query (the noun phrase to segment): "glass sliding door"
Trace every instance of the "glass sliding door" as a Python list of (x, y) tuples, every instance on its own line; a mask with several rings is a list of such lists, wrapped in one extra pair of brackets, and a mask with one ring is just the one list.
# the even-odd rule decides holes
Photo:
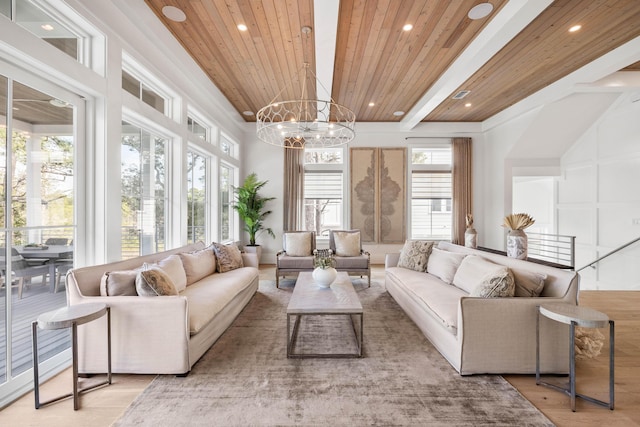
[(123, 121), (122, 130), (121, 153), (121, 174), (122, 238), (121, 251), (122, 259), (132, 258), (141, 255), (154, 253), (165, 250), (166, 221), (165, 216), (168, 206), (166, 183), (166, 172), (168, 143), (166, 139), (140, 127)]
[[(64, 274), (73, 266), (75, 228), (75, 144), (77, 109), (72, 103), (25, 84), (0, 75), (0, 228), (0, 363), (0, 395), (5, 395), (5, 389), (11, 389), (11, 382), (32, 367), (30, 325), (40, 314), (66, 305)], [(41, 342), (46, 344), (39, 349), (40, 363), (45, 364), (71, 346), (68, 330), (56, 331), (42, 331)], [(54, 92), (63, 93), (57, 87)]]

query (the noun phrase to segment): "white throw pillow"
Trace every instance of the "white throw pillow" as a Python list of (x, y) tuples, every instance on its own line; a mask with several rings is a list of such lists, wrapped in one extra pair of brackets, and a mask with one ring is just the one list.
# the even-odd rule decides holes
[(333, 233), (336, 252), (335, 256), (348, 257), (355, 257), (360, 255), (360, 232), (345, 232), (337, 231)]
[(471, 294), (474, 290), (486, 276), (496, 274), (504, 269), (504, 266), (492, 262), (480, 256), (472, 255), (468, 255), (461, 263), (453, 279), (452, 284), (461, 289)]
[(286, 255), (294, 257), (303, 257), (312, 255), (312, 232), (304, 233), (285, 233), (285, 243)]
[(467, 255), (462, 253), (449, 252), (437, 248), (433, 248), (428, 260), (427, 268), (427, 272), (439, 278), (444, 282), (448, 284), (451, 284), (459, 265)]
[(181, 259), (178, 255), (171, 255), (154, 264), (149, 264), (145, 263), (142, 268), (146, 270), (153, 267), (157, 267), (163, 270), (164, 272), (169, 278), (178, 292), (180, 292), (187, 288), (187, 277)]
[(212, 248), (212, 246), (204, 249), (188, 253), (181, 253), (179, 254), (186, 276), (186, 287), (216, 272), (216, 258)]

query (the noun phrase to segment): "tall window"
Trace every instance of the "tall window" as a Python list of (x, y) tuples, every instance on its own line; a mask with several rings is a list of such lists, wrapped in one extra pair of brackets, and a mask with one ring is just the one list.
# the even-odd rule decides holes
[(330, 149), (305, 149), (304, 195), (304, 228), (316, 232), (317, 236), (327, 236), (329, 229), (339, 229), (344, 228), (343, 211), (343, 196), (344, 178), (343, 169), (344, 165), (342, 148), (334, 148)]
[(167, 209), (166, 171), (167, 159), (167, 140), (151, 132), (123, 121), (122, 131), (121, 154), (121, 170), (122, 242), (122, 259), (130, 258), (140, 255), (154, 253), (165, 249), (165, 213)]
[(444, 145), (411, 148), (411, 239), (427, 239), (450, 240), (452, 229), (452, 177), (451, 170), (452, 160), (451, 145)]
[(222, 162), (219, 169), (220, 173), (219, 180), (219, 204), (220, 208), (219, 233), (219, 240), (223, 242), (232, 240), (234, 236), (234, 224), (233, 220), (234, 216), (232, 204), (233, 198), (233, 188), (235, 176), (235, 172), (233, 167)]
[(188, 243), (192, 243), (206, 240), (207, 186), (207, 178), (206, 157), (193, 151), (188, 151), (187, 156), (187, 232)]

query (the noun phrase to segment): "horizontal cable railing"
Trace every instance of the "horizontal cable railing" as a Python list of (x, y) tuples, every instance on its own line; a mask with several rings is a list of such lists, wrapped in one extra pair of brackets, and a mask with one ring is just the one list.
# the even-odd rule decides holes
[(561, 265), (571, 269), (575, 268), (575, 236), (537, 233), (533, 232), (527, 232), (528, 244), (528, 257), (537, 259)]
[(577, 270), (576, 271), (578, 272), (588, 267), (590, 267), (608, 257), (632, 245), (637, 242), (640, 242), (640, 237), (638, 237), (618, 247), (604, 255), (585, 265)]

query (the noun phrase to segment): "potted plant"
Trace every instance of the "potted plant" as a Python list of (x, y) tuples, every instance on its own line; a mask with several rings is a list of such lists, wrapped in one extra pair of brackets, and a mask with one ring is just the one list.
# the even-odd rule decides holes
[(244, 223), (244, 229), (249, 235), (249, 245), (245, 246), (245, 251), (257, 253), (260, 260), (260, 246), (256, 244), (256, 236), (262, 232), (266, 232), (275, 239), (275, 235), (271, 228), (264, 227), (264, 219), (273, 212), (265, 208), (266, 203), (276, 198), (274, 197), (263, 197), (258, 192), (266, 185), (268, 181), (259, 181), (257, 177), (256, 173), (252, 173), (245, 178), (242, 186), (234, 187), (235, 199), (233, 207), (238, 213), (239, 217)]
[(337, 278), (337, 272), (335, 268), (335, 260), (331, 251), (323, 251), (316, 251), (314, 261), (314, 270), (312, 274), (315, 283), (322, 287), (329, 287), (331, 283)]
[(528, 245), (528, 241), (526, 233), (523, 230), (534, 224), (535, 220), (529, 215), (525, 213), (509, 214), (504, 218), (502, 226), (510, 230), (507, 235), (507, 256), (519, 259), (527, 260)]

